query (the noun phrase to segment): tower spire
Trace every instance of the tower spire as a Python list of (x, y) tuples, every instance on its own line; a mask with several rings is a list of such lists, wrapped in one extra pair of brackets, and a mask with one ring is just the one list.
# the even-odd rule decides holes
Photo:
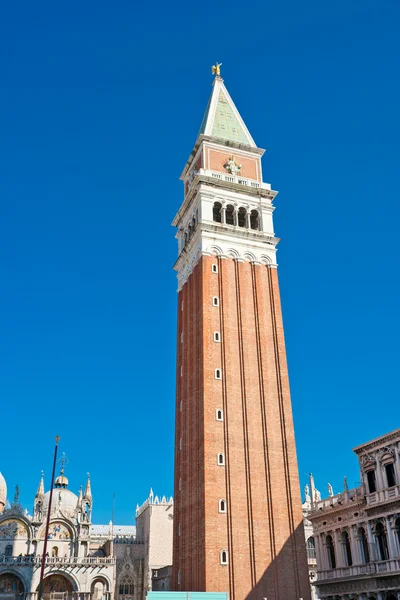
[(215, 66), (211, 68), (216, 75), (213, 81), (213, 88), (199, 132), (201, 134), (230, 142), (235, 142), (249, 146), (253, 148), (257, 147), (253, 139), (231, 97), (220, 75), (219, 67)]
[(80, 487), (77, 503), (77, 507), (79, 510), (82, 506), (82, 484)]
[(87, 481), (84, 494), (84, 498), (87, 499), (92, 499), (91, 485), (90, 478), (90, 473), (87, 473), (88, 478)]
[(44, 473), (42, 469), (41, 474), (41, 478), (38, 487), (36, 495), (36, 498), (42, 496), (44, 496)]

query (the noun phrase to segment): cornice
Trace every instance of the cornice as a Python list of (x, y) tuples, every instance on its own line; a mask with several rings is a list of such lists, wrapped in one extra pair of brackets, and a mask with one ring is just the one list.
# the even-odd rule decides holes
[(312, 513), (309, 513), (307, 517), (311, 522), (315, 522), (317, 523), (333, 515), (340, 515), (349, 512), (353, 512), (356, 507), (366, 509), (366, 505), (365, 501), (362, 497), (360, 500), (354, 502), (348, 503), (341, 505), (336, 505), (333, 507), (326, 508)]
[(400, 440), (400, 429), (395, 430), (364, 444), (362, 444), (352, 449), (358, 455), (364, 451), (371, 450), (375, 448), (379, 448), (381, 446), (386, 442), (390, 440), (391, 441), (398, 439)]
[(399, 513), (400, 511), (400, 497), (394, 497), (372, 505), (365, 505), (365, 509), (368, 515), (369, 516), (373, 516), (376, 514), (382, 514), (384, 511), (385, 513), (389, 510), (391, 513), (393, 510), (393, 505), (397, 506)]

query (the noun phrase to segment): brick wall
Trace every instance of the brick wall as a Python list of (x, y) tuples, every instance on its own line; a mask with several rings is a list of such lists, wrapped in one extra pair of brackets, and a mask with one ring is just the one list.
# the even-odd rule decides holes
[[(179, 294), (178, 311), (177, 396), (173, 589), (197, 591), (229, 591), (231, 600), (261, 598), (289, 600), (308, 599), (310, 594), (295, 446), (277, 272), (267, 266), (203, 256)], [(220, 514), (217, 504), (222, 497), (227, 503), (227, 514)], [(229, 565), (220, 565), (221, 550), (228, 551)], [(224, 422), (217, 421), (215, 415), (218, 407), (224, 410)], [(225, 466), (217, 465), (217, 454), (224, 453)], [(222, 380), (215, 379), (215, 368), (222, 368)], [(214, 342), (214, 331), (221, 333), (221, 343)], [(219, 307), (213, 306), (212, 296), (219, 297)], [(218, 273), (212, 273), (212, 263), (218, 264)]]

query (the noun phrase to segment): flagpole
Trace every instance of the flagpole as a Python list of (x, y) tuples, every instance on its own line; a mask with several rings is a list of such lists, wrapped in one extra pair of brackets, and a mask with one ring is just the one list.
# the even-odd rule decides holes
[(43, 581), (44, 577), (44, 572), (46, 560), (46, 556), (48, 535), (49, 529), (51, 510), (54, 483), (56, 463), (58, 447), (60, 436), (56, 436), (55, 441), (54, 457), (52, 473), (50, 492), (49, 501), (47, 509), (47, 516), (45, 533), (43, 551), (39, 584), (38, 593), (38, 599), (36, 600), (41, 600), (42, 596)]

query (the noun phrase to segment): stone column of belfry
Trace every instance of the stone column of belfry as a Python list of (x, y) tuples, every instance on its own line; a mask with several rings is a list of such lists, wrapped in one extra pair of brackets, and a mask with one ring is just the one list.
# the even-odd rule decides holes
[(179, 256), (175, 266), (178, 273), (178, 312), (173, 585), (174, 590), (229, 592), (230, 599), (309, 600), (310, 593), (288, 376), (276, 261), (276, 246), (279, 240), (274, 235), (272, 202), (277, 193), (262, 178), (261, 157), (264, 151), (257, 147), (226, 89), (221, 78), (217, 75), (196, 144), (183, 172), (184, 201), (174, 220), (181, 241)]

